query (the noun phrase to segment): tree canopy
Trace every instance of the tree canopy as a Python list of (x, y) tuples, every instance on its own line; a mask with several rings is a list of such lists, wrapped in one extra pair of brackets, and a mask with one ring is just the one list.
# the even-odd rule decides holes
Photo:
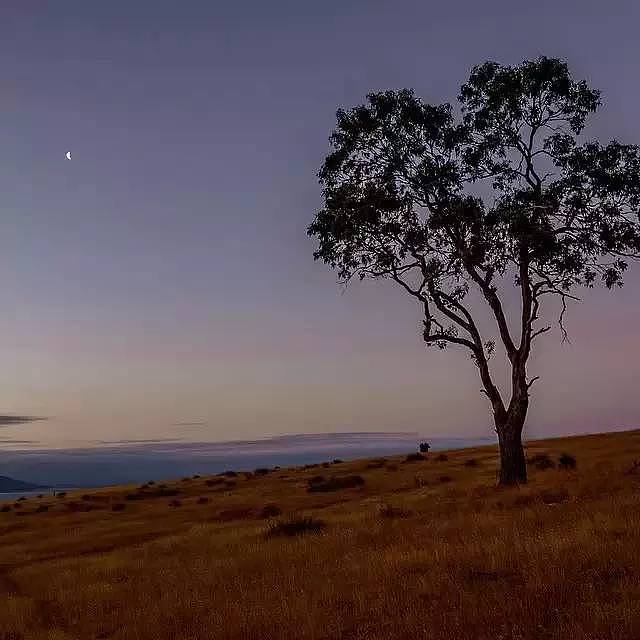
[[(307, 231), (319, 241), (314, 256), (337, 270), (341, 278), (383, 278), (392, 280), (418, 301), (424, 311), (424, 341), (442, 348), (452, 344), (469, 348), (480, 371), (484, 389), (502, 422), (526, 400), (530, 383), (524, 369), (535, 338), (550, 328), (539, 325), (541, 304), (547, 297), (558, 296), (564, 305), (577, 287), (620, 287), (629, 261), (640, 257), (640, 154), (637, 146), (611, 141), (606, 144), (582, 138), (587, 119), (601, 106), (600, 93), (572, 77), (565, 61), (543, 57), (514, 67), (488, 62), (473, 68), (458, 97), (459, 110), (449, 104), (429, 105), (409, 90), (370, 93), (365, 104), (337, 112), (337, 125), (330, 139), (332, 149), (319, 172), (324, 204)], [(472, 287), (484, 296), (515, 375), (511, 401), (507, 406), (492, 380), (487, 363), (495, 343), (482, 338), (466, 298)], [(507, 278), (520, 290), (521, 312), (515, 321), (508, 322), (497, 285)]]

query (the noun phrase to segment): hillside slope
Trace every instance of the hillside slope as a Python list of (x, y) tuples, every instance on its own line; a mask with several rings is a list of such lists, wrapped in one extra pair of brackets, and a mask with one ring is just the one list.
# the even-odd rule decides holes
[[(27, 640), (95, 638), (151, 640), (198, 639), (288, 640), (428, 638), (438, 640), (537, 640), (541, 638), (620, 640), (640, 637), (640, 474), (633, 462), (640, 457), (640, 431), (528, 443), (530, 482), (526, 487), (505, 489), (496, 487), (497, 454), (495, 446), (449, 452), (447, 459), (431, 453), (426, 460), (406, 461), (404, 457), (336, 463), (304, 468), (150, 483), (142, 487), (120, 487), (7, 504), (0, 516), (0, 627), (7, 637)], [(565, 451), (577, 458), (577, 468), (558, 468), (558, 460)]]

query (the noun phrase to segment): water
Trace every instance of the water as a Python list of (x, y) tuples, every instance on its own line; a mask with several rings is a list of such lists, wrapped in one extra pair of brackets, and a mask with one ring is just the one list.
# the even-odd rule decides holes
[[(402, 454), (416, 451), (420, 441), (430, 441), (433, 451), (461, 448), (495, 443), (494, 437), (459, 438), (431, 437), (414, 433), (338, 433), (283, 436), (251, 441), (217, 442), (154, 441), (111, 443), (105, 446), (79, 449), (51, 450), (0, 451), (0, 467), (2, 474), (16, 479), (47, 486), (97, 487), (112, 484), (138, 483), (153, 480), (177, 478), (197, 474), (213, 474), (228, 470), (252, 470), (258, 467), (295, 466), (332, 460), (338, 458), (344, 460)], [(27, 493), (11, 493), (11, 498)]]

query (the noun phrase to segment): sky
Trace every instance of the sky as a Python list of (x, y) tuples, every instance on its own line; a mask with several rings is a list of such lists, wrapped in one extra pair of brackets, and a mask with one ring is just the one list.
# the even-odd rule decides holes
[[(3, 303), (0, 315), (0, 412), (50, 417), (48, 421), (0, 427), (0, 447), (26, 441), (57, 447), (97, 441), (158, 438), (219, 441), (287, 434), (356, 431), (408, 431), (455, 436), (492, 434), (491, 420), (475, 369), (465, 352), (426, 350), (420, 338), (420, 310), (390, 283), (362, 283), (341, 289), (333, 272), (311, 258), (315, 243), (304, 232), (322, 202), (316, 174), (326, 152), (337, 108), (358, 105), (369, 91), (409, 87), (429, 102), (453, 101), (473, 65), (491, 59), (510, 65), (542, 54), (566, 58), (575, 75), (603, 91), (604, 104), (587, 135), (639, 144), (637, 63), (640, 4), (630, 1), (506, 2), (350, 1), (298, 2), (138, 0), (131, 2), (5, 0), (0, 11), (0, 283)], [(633, 269), (621, 292), (591, 292), (567, 315), (571, 344), (563, 344), (557, 329), (540, 343), (529, 370), (542, 378), (534, 388), (527, 431), (530, 436), (638, 427), (640, 423), (637, 382), (640, 377), (640, 269)]]

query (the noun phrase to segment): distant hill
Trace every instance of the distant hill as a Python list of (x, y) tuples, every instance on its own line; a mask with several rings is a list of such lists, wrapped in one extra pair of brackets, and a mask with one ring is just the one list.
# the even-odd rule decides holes
[(0, 476), (0, 492), (9, 492), (30, 491), (42, 488), (42, 486), (18, 480), (4, 476)]

